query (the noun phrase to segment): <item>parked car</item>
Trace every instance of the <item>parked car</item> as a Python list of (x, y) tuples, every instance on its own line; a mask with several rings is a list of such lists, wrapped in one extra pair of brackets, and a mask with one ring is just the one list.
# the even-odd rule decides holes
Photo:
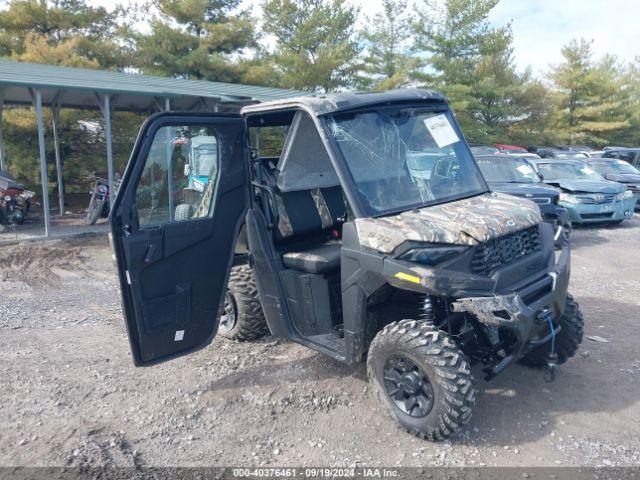
[(499, 153), (510, 155), (517, 155), (522, 157), (540, 158), (537, 154), (529, 152), (526, 148), (519, 146), (503, 144), (493, 144), (499, 151)]
[[(605, 158), (592, 158), (584, 162), (590, 167), (597, 172), (602, 175), (605, 179), (623, 184), (632, 192), (637, 202), (640, 198), (640, 170), (622, 160)], [(640, 208), (640, 204), (636, 202), (636, 209)]]
[(628, 163), (637, 168), (640, 168), (640, 148), (618, 148), (613, 147), (609, 148), (605, 148), (605, 152), (602, 154), (602, 158), (611, 158), (623, 160)]
[(564, 149), (552, 148), (540, 148), (537, 152), (538, 155), (543, 158), (573, 159), (585, 159), (589, 156), (584, 152), (577, 151)]
[(631, 191), (621, 184), (607, 180), (583, 162), (579, 160), (556, 160), (540, 159), (531, 161), (541, 175), (545, 183), (559, 187), (561, 191), (559, 203), (567, 209), (572, 224), (580, 224), (604, 222), (619, 223), (633, 215), (636, 201)]
[(474, 155), (484, 177), (492, 191), (509, 194), (520, 197), (526, 198), (536, 203), (540, 208), (544, 221), (556, 226), (561, 226), (569, 232), (571, 225), (567, 210), (559, 204), (560, 191), (554, 187), (544, 184), (538, 174), (525, 158), (505, 155)]
[(490, 145), (470, 145), (471, 152), (474, 156), (481, 155), (496, 155), (501, 153), (497, 147)]

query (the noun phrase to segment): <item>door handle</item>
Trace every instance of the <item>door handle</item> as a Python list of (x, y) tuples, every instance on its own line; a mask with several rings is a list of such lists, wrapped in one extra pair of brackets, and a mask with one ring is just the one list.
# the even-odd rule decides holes
[(153, 255), (156, 249), (156, 245), (154, 244), (149, 244), (147, 247), (147, 251), (145, 256), (144, 259), (144, 263), (150, 263), (153, 257)]

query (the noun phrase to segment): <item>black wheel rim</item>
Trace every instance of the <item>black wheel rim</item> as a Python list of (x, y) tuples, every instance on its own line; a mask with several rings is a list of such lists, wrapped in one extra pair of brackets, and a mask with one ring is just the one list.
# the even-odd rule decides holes
[(237, 320), (237, 309), (235, 300), (231, 294), (227, 291), (225, 295), (223, 312), (221, 316), (220, 323), (220, 328), (224, 331), (228, 331), (234, 328), (236, 324)]
[(385, 389), (389, 397), (394, 403), (403, 413), (412, 417), (418, 418), (427, 416), (433, 408), (434, 400), (434, 395), (433, 388), (425, 372), (409, 359), (401, 355), (393, 355), (386, 360), (383, 372)]

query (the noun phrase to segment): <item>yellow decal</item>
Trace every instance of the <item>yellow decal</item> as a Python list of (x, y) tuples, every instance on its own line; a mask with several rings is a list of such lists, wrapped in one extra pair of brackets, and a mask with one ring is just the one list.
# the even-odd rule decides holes
[(403, 272), (399, 272), (394, 275), (394, 277), (399, 279), (407, 281), (418, 284), (420, 284), (420, 278), (414, 275), (408, 274)]

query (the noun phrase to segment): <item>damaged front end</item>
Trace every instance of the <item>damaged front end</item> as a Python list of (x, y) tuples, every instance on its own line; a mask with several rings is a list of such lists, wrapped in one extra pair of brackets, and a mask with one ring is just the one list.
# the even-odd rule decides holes
[[(544, 344), (552, 345), (552, 337), (560, 332), (558, 321), (564, 312), (570, 273), (570, 251), (568, 243), (560, 228), (555, 230), (547, 223), (530, 229), (496, 239), (494, 247), (512, 250), (512, 256), (507, 258), (504, 252), (488, 249), (487, 243), (473, 247), (458, 257), (433, 267), (402, 262), (398, 258), (385, 261), (385, 273), (391, 284), (399, 288), (424, 292), (442, 306), (435, 318), (436, 326), (448, 332), (457, 343), (471, 362), (484, 364), (487, 381), (499, 374), (509, 365)], [(492, 258), (497, 255), (507, 260), (504, 264), (489, 263), (479, 269), (476, 261), (481, 250)], [(528, 238), (537, 227), (540, 238)], [(525, 253), (524, 245), (530, 246)]]

